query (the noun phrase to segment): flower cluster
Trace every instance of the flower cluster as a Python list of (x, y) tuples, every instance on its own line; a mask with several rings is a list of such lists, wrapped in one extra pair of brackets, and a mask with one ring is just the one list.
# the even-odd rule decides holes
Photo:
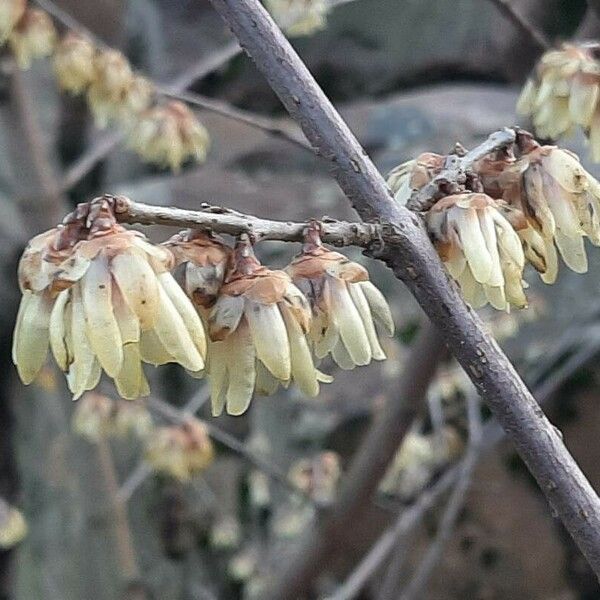
[[(583, 238), (588, 238), (593, 245), (600, 245), (600, 183), (583, 168), (576, 155), (559, 147), (539, 144), (527, 133), (519, 130), (514, 149), (500, 151), (482, 159), (473, 166), (471, 187), (478, 191), (463, 190), (439, 200), (425, 215), (426, 225), (440, 255), (450, 273), (459, 283), (466, 299), (476, 308), (490, 302), (495, 308), (508, 310), (510, 305), (523, 308), (527, 303), (524, 293), (523, 271), (527, 261), (539, 272), (543, 281), (550, 284), (556, 280), (559, 266), (558, 254), (570, 269), (578, 273), (586, 273), (588, 266)], [(412, 193), (425, 185), (443, 169), (445, 157), (428, 153), (393, 170), (388, 182), (398, 202), (406, 203)]]
[(266, 0), (265, 5), (274, 18), (290, 36), (306, 36), (311, 34), (324, 28), (326, 24), (326, 19), (329, 8), (326, 0)]
[(214, 447), (209, 437), (205, 426), (195, 418), (191, 418), (181, 425), (160, 427), (154, 433), (147, 441), (145, 456), (148, 463), (158, 472), (164, 473), (182, 481), (188, 481), (192, 476), (205, 470), (212, 462), (214, 458)]
[[(319, 238), (320, 225), (314, 222), (306, 229), (303, 250), (285, 270), (271, 270), (258, 262), (248, 236), (241, 236), (234, 249), (210, 232), (183, 231), (156, 247), (141, 234), (118, 225), (116, 215), (127, 199), (107, 195), (81, 205), (63, 220), (63, 225), (32, 238), (19, 264), (19, 280), (23, 294), (13, 341), (13, 360), (24, 383), (31, 383), (44, 365), (49, 345), (59, 367), (65, 372), (74, 400), (98, 384), (102, 371), (113, 378), (119, 394), (127, 400), (150, 394), (142, 364), (179, 363), (195, 377), (209, 376), (213, 413), (243, 414), (255, 393), (267, 395), (293, 383), (307, 396), (317, 396), (321, 383), (333, 380), (316, 368), (312, 353), (320, 360), (330, 355), (344, 370), (385, 358), (374, 324), (375, 320), (392, 336), (394, 325), (386, 300), (370, 281), (366, 269), (342, 255), (324, 248)], [(103, 433), (103, 423), (114, 418), (110, 400), (88, 398), (81, 409), (82, 429)], [(170, 272), (180, 265), (184, 270), (183, 290)]]
[(204, 162), (210, 143), (208, 132), (186, 105), (176, 101), (159, 101), (155, 84), (147, 78), (135, 73), (126, 57), (117, 50), (96, 47), (93, 41), (76, 32), (68, 32), (59, 40), (51, 17), (44, 11), (27, 7), (26, 0), (7, 0), (0, 3), (0, 45), (7, 42), (20, 68), (29, 69), (34, 59), (52, 56), (55, 75), (60, 88), (74, 95), (85, 94), (91, 112), (98, 127), (104, 128), (113, 123), (125, 129), (129, 146), (148, 162), (177, 171), (185, 161)]
[(202, 324), (193, 306), (170, 273), (174, 260), (168, 249), (153, 245), (137, 232), (126, 230), (116, 222), (113, 210), (116, 198), (103, 196), (87, 204), (82, 204), (58, 227), (35, 237), (28, 245), (19, 264), (19, 281), (23, 294), (13, 340), (13, 359), (24, 383), (33, 381), (45, 361), (49, 344), (58, 365), (66, 374), (69, 387), (75, 399), (96, 386), (103, 370), (114, 380), (120, 394), (125, 398), (135, 398), (150, 393), (141, 362), (157, 365), (175, 361), (191, 371), (203, 370), (206, 351), (206, 341)]
[(533, 76), (527, 80), (518, 102), (517, 109), (522, 114), (532, 116), (537, 134), (545, 138), (556, 139), (571, 132), (577, 126), (581, 126), (590, 139), (592, 155), (595, 161), (600, 161), (600, 63), (598, 59), (598, 44), (580, 44), (564, 43), (560, 49), (546, 52), (536, 66)]

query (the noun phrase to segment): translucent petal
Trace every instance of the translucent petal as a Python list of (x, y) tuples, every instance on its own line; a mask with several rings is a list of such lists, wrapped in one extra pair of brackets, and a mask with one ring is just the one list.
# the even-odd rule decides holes
[(379, 342), (375, 329), (371, 312), (368, 303), (360, 285), (356, 284), (349, 284), (348, 288), (353, 301), (358, 311), (364, 326), (371, 348), (372, 357), (376, 360), (385, 360), (386, 356)]
[(67, 332), (66, 325), (66, 309), (69, 301), (71, 290), (64, 290), (57, 296), (51, 313), (49, 325), (49, 337), (51, 350), (58, 365), (63, 372), (68, 370), (69, 364), (69, 354), (66, 339)]
[(394, 334), (395, 327), (392, 315), (388, 304), (385, 298), (378, 288), (377, 288), (369, 281), (359, 283), (363, 291), (368, 302), (373, 315), (378, 322), (382, 325), (390, 337)]
[(252, 336), (246, 324), (242, 323), (236, 330), (224, 343), (227, 347), (226, 351), (228, 376), (228, 385), (226, 395), (226, 410), (229, 415), (241, 415), (247, 410), (252, 398), (256, 377), (255, 364), (256, 360)]

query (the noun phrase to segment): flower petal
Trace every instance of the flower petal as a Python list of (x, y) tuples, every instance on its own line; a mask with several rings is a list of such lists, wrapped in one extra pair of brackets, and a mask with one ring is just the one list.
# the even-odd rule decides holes
[(392, 315), (388, 304), (385, 298), (378, 288), (369, 281), (359, 283), (364, 294), (368, 302), (372, 313), (376, 320), (382, 325), (389, 336), (393, 336), (394, 334), (395, 327)]
[(123, 365), (120, 372), (114, 379), (118, 392), (123, 398), (132, 400), (138, 398), (142, 393), (143, 387), (142, 382), (144, 376), (141, 364), (141, 359), (139, 347), (138, 343), (129, 343), (123, 346)]
[(286, 326), (290, 348), (291, 366), (291, 373), (293, 381), (296, 383), (303, 393), (310, 397), (314, 397), (318, 395), (319, 391), (319, 386), (313, 361), (304, 333), (294, 314), (285, 304), (281, 303), (281, 313)]
[(209, 333), (212, 340), (223, 340), (226, 336), (237, 328), (243, 313), (244, 305), (244, 299), (240, 296), (235, 296), (222, 295), (218, 299), (215, 305), (211, 311), (208, 319)]
[(68, 317), (66, 310), (69, 303), (71, 290), (65, 290), (57, 295), (51, 314), (49, 325), (49, 337), (51, 350), (58, 365), (63, 372), (67, 372), (69, 365), (69, 355), (66, 338), (67, 334), (66, 321)]
[(52, 305), (44, 294), (36, 294), (26, 291), (23, 296), (21, 313), (18, 317), (13, 340), (13, 360), (16, 364), (19, 375), (24, 384), (28, 384), (32, 382), (45, 362), (48, 350), (49, 338), (49, 324)]
[(370, 345), (373, 359), (378, 360), (385, 360), (386, 356), (379, 342), (376, 331), (374, 326), (373, 319), (367, 300), (361, 287), (357, 284), (349, 284), (348, 288), (353, 301), (358, 311), (364, 326)]
[(148, 330), (152, 328), (156, 320), (158, 309), (158, 285), (155, 274), (147, 261), (135, 252), (118, 253), (111, 261), (111, 272), (123, 296), (131, 308), (139, 318), (142, 330)]
[(150, 330), (148, 331), (142, 331), (140, 338), (140, 354), (143, 361), (150, 364), (157, 366), (173, 362), (177, 360), (167, 351), (154, 330)]
[(184, 322), (185, 326), (201, 356), (206, 358), (207, 344), (204, 329), (200, 318), (194, 307), (189, 299), (170, 273), (158, 274), (158, 281), (165, 291)]
[(73, 400), (78, 398), (87, 390), (87, 383), (90, 377), (96, 359), (87, 333), (88, 329), (86, 325), (85, 309), (79, 285), (75, 285), (72, 290), (71, 311), (72, 311), (71, 330), (73, 357), (73, 361), (69, 367), (67, 378), (70, 390), (73, 394)]
[(291, 373), (291, 365), (289, 343), (284, 322), (277, 304), (264, 305), (246, 299), (244, 310), (256, 350), (257, 357), (274, 376), (283, 381), (289, 380)]
[(115, 377), (119, 372), (123, 361), (122, 342), (118, 325), (113, 312), (111, 288), (111, 278), (106, 257), (99, 255), (92, 262), (86, 274), (81, 282), (81, 290), (87, 328), (87, 334), (92, 350), (97, 357), (102, 367), (110, 377)]
[(246, 411), (252, 399), (256, 377), (255, 364), (256, 360), (253, 340), (248, 327), (246, 323), (242, 323), (233, 334), (225, 340), (227, 361), (228, 380), (228, 386), (226, 394), (226, 409), (228, 414), (238, 416)]
[(226, 396), (228, 384), (227, 371), (227, 350), (225, 342), (219, 341), (209, 343), (208, 356), (208, 377), (211, 393), (211, 397), (212, 415), (216, 417), (222, 413), (226, 403)]

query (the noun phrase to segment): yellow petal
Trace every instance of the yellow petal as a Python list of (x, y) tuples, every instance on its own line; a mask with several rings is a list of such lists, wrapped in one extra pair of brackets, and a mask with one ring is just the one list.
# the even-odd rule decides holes
[(541, 278), (544, 283), (553, 284), (556, 280), (558, 273), (558, 258), (553, 239), (549, 239), (545, 238), (544, 240), (546, 249), (547, 267), (545, 272), (541, 274)]
[(209, 360), (208, 377), (211, 393), (211, 397), (212, 415), (216, 417), (220, 415), (225, 407), (228, 382), (227, 375), (227, 350), (225, 342), (211, 342), (209, 346), (208, 362)]
[(224, 295), (219, 297), (215, 305), (211, 311), (208, 320), (209, 332), (212, 339), (217, 340), (221, 340), (236, 329), (242, 316), (244, 307), (244, 299), (240, 296), (230, 296)]
[(476, 210), (472, 209), (466, 209), (456, 213), (455, 220), (457, 226), (462, 247), (470, 269), (475, 279), (481, 283), (488, 283), (493, 267), (493, 261), (487, 248), (485, 239), (481, 230)]
[(71, 312), (72, 310), (71, 332), (73, 351), (73, 361), (70, 366), (67, 378), (70, 390), (73, 394), (73, 399), (79, 398), (86, 390), (87, 383), (90, 378), (95, 361), (95, 357), (88, 334), (85, 317), (85, 309), (82, 299), (80, 290), (78, 284), (72, 288)]
[(353, 301), (358, 311), (364, 326), (370, 345), (373, 359), (378, 360), (385, 360), (386, 356), (379, 342), (375, 329), (371, 312), (367, 301), (361, 287), (357, 284), (349, 284), (348, 288)]
[(316, 375), (316, 370), (314, 366), (311, 354), (303, 331), (292, 312), (289, 308), (282, 303), (281, 308), (281, 313), (287, 329), (288, 338), (290, 346), (291, 368), (292, 379), (296, 383), (303, 393), (310, 397), (314, 397), (318, 395), (319, 391), (319, 386)]
[(154, 330), (147, 331), (142, 331), (140, 339), (140, 354), (143, 361), (150, 364), (157, 366), (173, 362), (176, 362), (175, 358), (167, 351)]
[(580, 78), (575, 77), (571, 85), (569, 101), (569, 108), (571, 119), (576, 123), (587, 128), (590, 124), (597, 106), (600, 95), (600, 87), (596, 84), (582, 82)]
[(226, 409), (228, 414), (238, 416), (246, 411), (252, 399), (256, 377), (255, 364), (255, 355), (252, 337), (246, 324), (242, 323), (236, 330), (224, 343), (227, 347), (226, 352), (227, 358), (228, 386), (226, 394)]
[(117, 254), (111, 261), (111, 271), (120, 290), (130, 307), (139, 318), (142, 330), (148, 330), (154, 326), (158, 310), (158, 283), (154, 272), (146, 260), (135, 252)]
[(283, 381), (289, 380), (291, 373), (291, 364), (289, 346), (285, 325), (277, 304), (263, 305), (246, 299), (244, 313), (247, 318), (255, 348), (257, 357), (274, 376)]
[(16, 364), (19, 375), (24, 384), (28, 384), (32, 382), (45, 362), (47, 354), (49, 341), (49, 325), (51, 310), (50, 301), (42, 294), (34, 294), (26, 291), (22, 300), (23, 305), (22, 314), (18, 316), (13, 343), (13, 359)]
[(66, 308), (69, 301), (71, 290), (65, 290), (57, 295), (51, 314), (49, 325), (49, 337), (51, 350), (58, 365), (62, 371), (67, 371), (69, 366), (69, 354), (67, 346), (66, 337), (67, 332), (66, 327)]
[(255, 391), (257, 395), (270, 396), (276, 392), (281, 382), (272, 375), (261, 362), (257, 360), (255, 365), (256, 371)]
[(116, 376), (120, 371), (123, 359), (121, 335), (112, 309), (111, 278), (105, 256), (99, 255), (92, 262), (86, 274), (81, 282), (81, 289), (87, 327), (87, 335), (92, 349), (106, 373), (112, 377)]
[(581, 235), (574, 237), (563, 235), (562, 231), (557, 229), (555, 236), (556, 244), (565, 263), (572, 271), (579, 273), (586, 273), (588, 269), (587, 255), (586, 255), (583, 237)]
[(206, 338), (203, 325), (199, 316), (194, 307), (189, 299), (170, 273), (158, 274), (158, 280), (181, 317), (201, 356), (206, 358), (207, 346)]
[(478, 213), (480, 228), (484, 238), (487, 250), (491, 259), (491, 269), (487, 280), (480, 282), (493, 287), (503, 287), (504, 281), (500, 261), (497, 236), (492, 214), (496, 211), (492, 209), (482, 209)]
[(121, 396), (126, 399), (135, 399), (141, 396), (142, 388), (142, 381), (144, 377), (141, 364), (141, 358), (138, 344), (134, 343), (128, 343), (123, 348), (123, 365), (120, 372), (114, 380), (118, 391)]
[(155, 328), (156, 333), (168, 353), (174, 357), (177, 362), (190, 371), (198, 371), (204, 368), (204, 362), (186, 328), (181, 316), (169, 298), (163, 287), (159, 285), (158, 289), (159, 297), (159, 308)]
[(392, 315), (388, 304), (385, 298), (378, 288), (373, 285), (369, 280), (364, 282), (358, 282), (368, 302), (372, 313), (376, 320), (382, 325), (389, 336), (393, 336), (394, 334), (395, 327)]
[(353, 361), (357, 365), (367, 365), (371, 360), (371, 350), (369, 342), (364, 326), (357, 309), (352, 300), (349, 293), (345, 282), (336, 281), (332, 283), (331, 291), (332, 301), (332, 311), (339, 328), (341, 340)]
[(340, 368), (344, 370), (353, 370), (357, 366), (349, 354), (344, 344), (340, 340), (332, 350), (331, 354), (333, 359)]

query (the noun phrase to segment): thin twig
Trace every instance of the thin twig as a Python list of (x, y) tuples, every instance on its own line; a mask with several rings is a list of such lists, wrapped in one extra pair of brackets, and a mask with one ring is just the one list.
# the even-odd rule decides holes
[(313, 153), (312, 147), (308, 144), (303, 136), (289, 131), (276, 120), (238, 108), (224, 101), (210, 98), (202, 95), (190, 92), (179, 92), (174, 88), (164, 87), (160, 87), (159, 92), (165, 96), (177, 99), (191, 105), (196, 106), (259, 130), (269, 135), (283, 139)]
[[(313, 498), (305, 491), (297, 487), (288, 479), (287, 474), (268, 461), (255, 454), (247, 448), (245, 444), (241, 442), (236, 438), (212, 423), (213, 422), (203, 420), (202, 422), (206, 428), (209, 436), (216, 441), (237, 453), (258, 469), (263, 472), (274, 481), (281, 485), (291, 493), (304, 500), (314, 504)], [(189, 416), (182, 411), (160, 399), (151, 397), (147, 401), (148, 407), (169, 420), (178, 423), (184, 423)]]
[[(212, 4), (229, 26), (293, 118), (299, 123), (308, 139), (326, 163), (354, 208), (365, 221), (381, 220), (396, 238), (377, 254), (409, 288), (478, 390), (481, 396), (503, 427), (556, 513), (561, 519), (597, 575), (600, 576), (600, 499), (565, 446), (561, 437), (546, 417), (508, 359), (474, 313), (465, 304), (456, 286), (451, 284), (420, 220), (411, 212), (394, 202), (382, 177), (288, 41), (258, 0), (211, 0)], [(270, 597), (289, 598), (305, 593), (322, 564), (315, 565), (312, 557), (322, 553), (321, 544), (303, 548), (277, 582)]]
[(494, 4), (502, 14), (527, 36), (541, 49), (545, 51), (551, 49), (553, 46), (552, 42), (544, 32), (524, 17), (513, 5), (514, 0), (490, 0)]

